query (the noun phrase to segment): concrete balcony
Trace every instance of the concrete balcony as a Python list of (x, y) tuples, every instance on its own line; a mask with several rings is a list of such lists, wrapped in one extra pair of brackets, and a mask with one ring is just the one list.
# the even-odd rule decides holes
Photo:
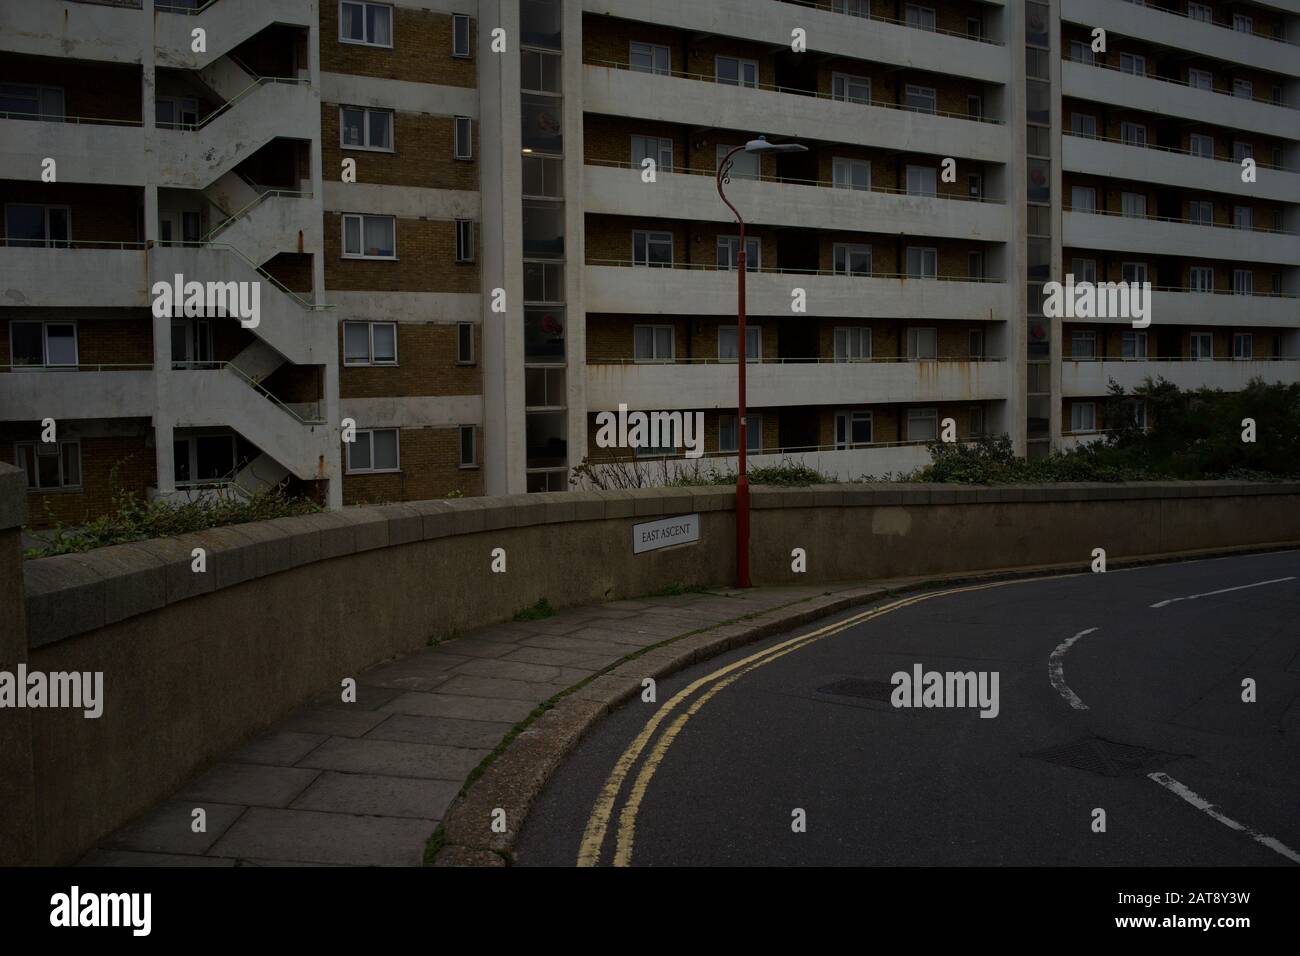
[(309, 480), (329, 478), (330, 452), (337, 438), (336, 430), (323, 422), (305, 420), (298, 412), (272, 399), (228, 367), (214, 370), (192, 370), (173, 373), (159, 378), (159, 405), (173, 414), (175, 427), (231, 427), (299, 478)]
[(1065, 246), (1083, 249), (1103, 249), (1150, 255), (1168, 255), (1207, 259), (1230, 258), (1234, 260), (1290, 266), (1300, 262), (1300, 235), (1205, 225), (1190, 222), (1071, 211), (1063, 211), (1063, 241)]
[(1231, 391), (1242, 390), (1253, 378), (1261, 378), (1268, 382), (1294, 383), (1300, 380), (1300, 359), (1234, 361), (1228, 359), (1199, 361), (1161, 360), (1136, 361), (1110, 360), (1074, 361), (1066, 359), (1061, 362), (1062, 395), (1069, 397), (1101, 397), (1106, 395), (1112, 379), (1129, 391), (1143, 384), (1147, 378), (1156, 379), (1162, 377), (1182, 389), (1208, 387)]
[(716, 0), (706, 5), (687, 0), (660, 0), (652, 5), (635, 0), (584, 0), (583, 8), (590, 12), (655, 24), (667, 23), (694, 33), (716, 33), (788, 49), (793, 28), (806, 29), (810, 47), (816, 54), (857, 58), (895, 66), (959, 75), (991, 83), (1006, 83), (1009, 77), (1009, 62), (1004, 48), (996, 44), (915, 28), (876, 18), (868, 20), (799, 5), (749, 0)]
[[(271, 25), (285, 25), (304, 28), (315, 26), (317, 22), (317, 3), (312, 0), (217, 0), (203, 6), (196, 14), (179, 11), (160, 12), (155, 18), (156, 30), (154, 40), (158, 65), (193, 70), (206, 66)], [(191, 33), (196, 28), (205, 29), (207, 36), (207, 50), (202, 53), (193, 52)], [(162, 6), (166, 0), (155, 0)]]
[(78, 244), (70, 248), (31, 248), (8, 246), (0, 247), (0, 305), (10, 306), (75, 308), (90, 305), (108, 308), (142, 307), (148, 304), (148, 274), (146, 254), (142, 244)]
[(1062, 91), (1065, 96), (1098, 101), (1130, 109), (1256, 132), (1284, 139), (1294, 139), (1300, 119), (1300, 110), (1223, 93), (1197, 89), (1176, 82), (1125, 73), (1118, 70), (1066, 60), (1062, 64)]
[(1067, 171), (1134, 181), (1165, 184), (1189, 189), (1291, 203), (1300, 198), (1300, 172), (1257, 167), (1257, 180), (1253, 183), (1242, 183), (1240, 163), (1208, 159), (1168, 150), (1128, 145), (1113, 141), (1070, 135), (1062, 137), (1063, 151), (1063, 168)]
[(24, 369), (0, 374), (0, 420), (41, 422), (46, 416), (61, 421), (79, 419), (151, 418), (155, 407), (154, 375), (152, 370), (138, 366), (115, 369), (108, 367), (85, 366), (81, 368), (102, 370), (54, 369)]
[(231, 246), (259, 266), (280, 252), (299, 252), (299, 236), (304, 242), (301, 251), (319, 254), (322, 248), (322, 231), (320, 209), (312, 200), (310, 193), (271, 190), (263, 193), (224, 221), (217, 224), (208, 235), (207, 240)]
[[(793, 288), (805, 289), (808, 315), (850, 318), (925, 318), (977, 321), (1005, 321), (1012, 307), (1006, 282), (954, 281), (815, 274), (762, 272), (747, 274), (747, 310), (753, 316), (790, 317)], [(590, 263), (584, 268), (585, 308), (591, 313), (723, 316), (736, 314), (736, 273), (709, 269), (666, 269)]]
[[(789, 138), (837, 142), (1003, 163), (1010, 160), (1011, 148), (1005, 125), (863, 103), (853, 103), (777, 90), (719, 85), (710, 79), (649, 74), (612, 66), (585, 64), (584, 69), (583, 107), (589, 112), (721, 129), (760, 130), (775, 140)], [(778, 4), (764, 4), (765, 10)]]
[[(1009, 388), (1007, 363), (993, 360), (960, 361), (772, 362), (750, 363), (747, 368), (747, 397), (752, 408), (771, 407), (994, 400), (1007, 398)], [(621, 404), (639, 410), (731, 408), (736, 407), (737, 365), (710, 362), (673, 364), (596, 364), (587, 366), (587, 399), (590, 410), (614, 410)]]
[(1295, 46), (1268, 38), (1235, 31), (1228, 26), (1204, 22), (1153, 7), (1120, 0), (1062, 0), (1061, 17), (1064, 22), (1103, 28), (1110, 32), (1133, 37), (1158, 38), (1161, 44), (1174, 49), (1291, 76), (1300, 76), (1300, 61)]
[(161, 129), (157, 130), (158, 152), (158, 183), (165, 186), (201, 189), (213, 182), (274, 138), (282, 137), (313, 140), (319, 137), (320, 104), (318, 91), (308, 84), (263, 78), (250, 85), (245, 91), (205, 119), (194, 129)]
[[(149, 180), (150, 167), (144, 149), (145, 142), (144, 131), (139, 124), (113, 123), (70, 118), (66, 121), (40, 121), (0, 117), (0, 179), (32, 180), (46, 157), (56, 158), (58, 182), (144, 186)], [(86, 4), (70, 4), (79, 7)]]
[[(744, 211), (747, 223), (944, 237), (1003, 242), (1010, 236), (1010, 214), (1005, 204), (862, 190), (834, 189), (831, 185), (799, 184), (735, 178), (727, 187), (728, 197)], [(587, 213), (706, 220), (731, 222), (731, 214), (717, 198), (714, 175), (658, 172), (655, 183), (643, 183), (640, 169), (588, 164), (584, 168), (584, 207)]]
[[(868, 476), (900, 475), (932, 463), (928, 447), (923, 443), (884, 444), (848, 449), (822, 448), (811, 450), (770, 450), (747, 455), (748, 468), (772, 467), (790, 463), (802, 464), (815, 469), (835, 481), (848, 482)], [(714, 454), (697, 459), (643, 459), (640, 463), (641, 470), (656, 480), (681, 476), (689, 477), (716, 472), (735, 474), (739, 462), (736, 456)]]
[[(1216, 325), (1221, 326), (1294, 328), (1300, 324), (1300, 302), (1294, 297), (1255, 295), (1251, 296), (1214, 293), (1210, 294), (1185, 291), (1152, 290), (1152, 322), (1158, 325), (1169, 322), (1191, 325)], [(1130, 325), (1129, 319), (1114, 319), (1115, 324)]]
[(141, 63), (150, 53), (153, 18), (145, 14), (140, 4), (129, 6), (106, 5), (58, 0), (39, 0), (39, 2), (7, 2), (0, 5), (0, 49), (9, 52), (32, 55), (130, 63)]

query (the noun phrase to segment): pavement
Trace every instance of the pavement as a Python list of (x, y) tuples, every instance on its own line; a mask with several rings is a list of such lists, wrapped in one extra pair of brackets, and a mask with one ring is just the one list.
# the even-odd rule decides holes
[[(660, 681), (653, 704), (635, 695), (594, 725), (555, 767), (510, 848), (515, 865), (804, 865), (1292, 866), (1300, 858), (1300, 550), (1201, 560), (949, 589), (952, 593), (890, 597), (863, 608), (791, 629), (691, 666)], [(919, 666), (931, 672), (998, 675), (997, 717), (983, 718), (977, 706), (895, 707), (892, 677)], [(1243, 701), (1243, 681), (1254, 681), (1255, 702)]]
[[(659, 596), (563, 610), (549, 618), (492, 625), (357, 674), (357, 701), (343, 704), (340, 689), (325, 690), (317, 699), (202, 773), (169, 799), (104, 840), (82, 863), (103, 866), (365, 865), (421, 865), (427, 841), (471, 773), (519, 722), (556, 694), (619, 665), (630, 655), (691, 634), (713, 633), (746, 618), (806, 614), (811, 601), (824, 606), (852, 588), (786, 587)], [(196, 825), (196, 810), (203, 810), (204, 827)]]

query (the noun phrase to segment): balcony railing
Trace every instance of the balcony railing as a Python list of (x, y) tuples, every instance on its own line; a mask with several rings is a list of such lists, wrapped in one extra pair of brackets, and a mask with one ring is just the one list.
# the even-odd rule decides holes
[(237, 211), (213, 226), (203, 238), (202, 242), (211, 242), (214, 236), (236, 221), (247, 215), (255, 208), (268, 199), (278, 197), (300, 199), (311, 199), (313, 194), (309, 192), (275, 189), (265, 189), (256, 198)]
[[(857, 19), (888, 23), (928, 32), (999, 46), (1004, 45), (1001, 41), (968, 32), (925, 27), (909, 23), (905, 20), (882, 16), (872, 13), (868, 16), (846, 13), (842, 14)], [(784, 2), (799, 6), (818, 9), (830, 12), (842, 12), (834, 10), (834, 4), (828, 0), (781, 0)]]
[[(1003, 205), (1006, 200), (981, 196), (973, 197), (964, 192), (946, 193), (915, 193), (904, 188), (873, 185), (866, 187), (837, 185), (834, 181), (829, 181), (791, 177), (739, 174), (732, 168), (731, 179), (735, 181), (753, 181), (767, 183), (840, 189), (846, 192), (868, 192), (912, 196), (923, 198), (976, 202)], [(656, 172), (686, 175), (705, 176), (711, 179), (716, 176), (716, 169), (675, 166), (669, 168), (659, 167)], [(584, 165), (640, 171), (642, 166), (630, 162), (601, 160), (587, 158)]]
[(100, 125), (142, 127), (142, 121), (116, 118), (70, 116), (62, 114), (46, 113), (33, 113), (10, 111), (0, 111), (0, 119), (9, 119), (81, 125)]
[(1193, 17), (1189, 14), (1179, 10), (1174, 10), (1140, 0), (1124, 0), (1128, 2), (1161, 13), (1186, 19), (1198, 21), (1214, 27), (1226, 29), (1261, 39), (1296, 45), (1282, 37), (1258, 32), (1253, 27), (1250, 32), (1237, 30), (1233, 23), (1214, 19), (1207, 20), (1200, 17)]
[[(904, 363), (921, 364), (936, 362), (942, 363), (1003, 362), (1005, 358), (982, 355), (944, 355), (926, 358), (901, 356), (886, 356), (859, 358), (839, 358), (831, 356), (791, 357), (772, 357), (748, 356), (747, 364), (900, 364)], [(623, 357), (588, 359), (587, 365), (641, 366), (646, 365), (670, 366), (699, 365), (736, 365), (736, 358), (686, 357), (670, 359), (640, 359)]]
[(102, 364), (83, 363), (75, 365), (37, 365), (15, 364), (0, 364), (0, 372), (12, 372), (16, 373), (35, 372), (79, 372), (152, 371), (153, 367), (152, 363), (108, 363)]
[(1061, 361), (1084, 364), (1089, 363), (1126, 363), (1133, 364), (1166, 362), (1170, 363), (1179, 362), (1192, 364), (1201, 363), (1268, 362), (1293, 362), (1297, 358), (1293, 356), (1253, 356), (1241, 358), (1230, 356), (1217, 356), (1206, 358), (1187, 356), (1145, 356), (1134, 358), (1108, 355), (1104, 356), (1082, 357), (1066, 356)]
[(584, 65), (645, 73), (651, 76), (668, 76), (742, 88), (784, 93), (819, 99), (876, 107), (998, 125), (1002, 125), (1002, 120), (964, 112), (960, 113), (935, 109), (931, 110), (883, 100), (866, 100), (858, 98), (838, 98), (829, 93), (803, 88), (760, 83), (738, 83), (718, 79), (715, 75), (694, 73), (673, 69), (666, 71), (635, 70), (628, 62), (592, 59), (584, 61)]
[[(910, 447), (925, 447), (930, 443), (930, 439), (790, 446), (750, 447), (747, 453), (750, 457), (758, 455), (789, 455), (859, 450), (888, 449)], [(678, 450), (671, 454), (632, 454), (626, 453), (608, 455), (616, 449), (601, 449), (601, 456), (590, 458), (589, 463), (593, 466), (623, 463), (651, 464), (655, 462), (685, 459), (684, 451)], [(705, 451), (698, 459), (686, 459), (690, 461), (704, 461), (735, 457), (738, 453), (738, 449)], [(965, 446), (975, 441), (981, 436), (969, 435), (956, 443)]]
[(233, 108), (242, 101), (264, 86), (277, 84), (292, 85), (310, 85), (310, 79), (306, 77), (258, 77), (236, 95), (193, 123), (158, 123), (157, 127), (161, 129), (191, 131), (202, 129)]
[[(1136, 148), (1141, 148), (1199, 158), (1209, 162), (1218, 162), (1240, 167), (1240, 161), (1204, 156), (1185, 148), (1161, 146), (1151, 143), (1136, 143), (1118, 138), (1085, 134), (1063, 129), (1063, 135), (1081, 139), (1096, 140)], [(1259, 168), (1291, 172), (1300, 172), (1300, 166), (1292, 166), (1278, 165), (1255, 158), (1255, 165)]]
[(0, 237), (0, 247), (23, 248), (45, 248), (83, 250), (94, 249), (117, 250), (144, 250), (148, 245), (144, 242), (108, 241), (67, 239), (39, 240), (8, 237)]
[(1251, 225), (1243, 226), (1231, 223), (1209, 222), (1181, 218), (1157, 216), (1148, 214), (1138, 215), (1127, 214), (1121, 211), (1090, 209), (1082, 209), (1066, 206), (1064, 211), (1082, 214), (1102, 215), (1139, 221), (1155, 221), (1247, 232), (1254, 232), (1293, 236), (1300, 234), (1295, 231)]
[(324, 419), (321, 410), (321, 401), (300, 403), (286, 403), (271, 392), (261, 383), (254, 379), (233, 363), (216, 363), (216, 368), (223, 368), (232, 372), (259, 394), (271, 402), (299, 423), (305, 425), (317, 425), (323, 423)]
[(1067, 55), (1063, 58), (1068, 61), (1095, 68), (1124, 73), (1135, 77), (1163, 82), (1217, 95), (1254, 102), (1285, 109), (1297, 109), (1293, 105), (1270, 98), (1252, 96), (1245, 97), (1228, 90), (1210, 89), (1194, 85), (1190, 81), (1179, 78), (1166, 77), (1150, 72), (1137, 73), (1124, 69), (1120, 66), (1091, 61)]
[[(851, 272), (820, 269), (765, 267), (749, 267), (747, 273), (813, 276), (833, 276), (869, 279), (910, 279), (918, 282), (929, 281), (947, 281), (989, 283), (1000, 283), (1005, 280), (999, 278), (944, 275), (924, 276), (876, 271), (868, 272), (855, 271)], [(589, 266), (607, 266), (646, 269), (679, 269), (718, 272), (736, 272), (735, 268), (719, 266), (715, 263), (681, 263), (647, 264), (624, 259), (609, 259), (587, 258), (585, 264)]]

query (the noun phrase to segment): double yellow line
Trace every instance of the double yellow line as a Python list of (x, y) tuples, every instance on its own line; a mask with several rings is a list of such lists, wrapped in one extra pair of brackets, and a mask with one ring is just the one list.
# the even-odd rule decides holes
[(595, 802), (581, 841), (577, 866), (598, 866), (616, 803), (626, 781), (636, 763), (657, 731), (677, 707), (702, 688), (709, 687), (669, 724), (648, 754), (632, 784), (619, 816), (612, 865), (625, 866), (630, 864), (634, 844), (637, 815), (650, 782), (672, 743), (692, 716), (719, 692), (746, 674), (814, 642), (889, 613), (937, 597), (1042, 579), (1031, 578), (992, 582), (919, 594), (868, 610), (841, 621), (789, 639), (722, 667), (694, 681), (661, 706), (618, 759)]

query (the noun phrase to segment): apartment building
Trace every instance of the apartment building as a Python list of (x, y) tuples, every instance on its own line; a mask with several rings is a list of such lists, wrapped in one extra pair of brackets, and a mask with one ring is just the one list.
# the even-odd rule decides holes
[[(1300, 3), (1137, 4), (1116, 0), (909, 3), (892, 0), (713, 0), (649, 4), (635, 0), (0, 0), (0, 182), (6, 213), (0, 272), (0, 454), (29, 472), (31, 524), (73, 523), (107, 509), (116, 490), (166, 497), (287, 485), (330, 505), (565, 489), (582, 460), (678, 469), (682, 449), (598, 447), (595, 415), (616, 408), (704, 413), (706, 464), (735, 462), (739, 228), (714, 188), (720, 157), (759, 136), (805, 146), (803, 153), (739, 153), (725, 190), (746, 220), (748, 445), (753, 463), (798, 459), (843, 478), (910, 470), (949, 420), (957, 438), (1006, 432), (1025, 455), (1097, 438), (1109, 381), (1131, 387), (1156, 374), (1187, 387), (1300, 380), (1300, 152)], [(1045, 318), (1043, 284), (1069, 273), (1079, 280), (1149, 281), (1155, 287), (1149, 328), (1118, 319)], [(258, 319), (154, 308), (156, 283), (257, 283)]]

